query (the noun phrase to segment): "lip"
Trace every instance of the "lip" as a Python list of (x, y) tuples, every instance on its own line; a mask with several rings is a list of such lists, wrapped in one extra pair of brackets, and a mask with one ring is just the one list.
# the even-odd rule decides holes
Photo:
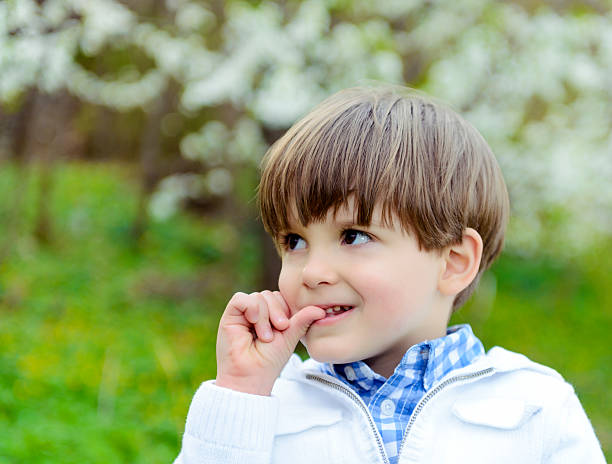
[(340, 314), (329, 315), (322, 319), (315, 321), (311, 326), (329, 326), (340, 322), (351, 314), (355, 308), (355, 306), (349, 305), (316, 305), (323, 309), (325, 309), (336, 306), (352, 306), (352, 309), (339, 313)]
[(353, 305), (345, 304), (339, 304), (335, 303), (333, 304), (324, 304), (320, 305), (318, 304), (314, 304), (311, 306), (316, 306), (324, 310), (328, 310), (326, 309), (331, 308), (338, 306), (345, 307), (345, 306), (349, 306), (354, 307)]

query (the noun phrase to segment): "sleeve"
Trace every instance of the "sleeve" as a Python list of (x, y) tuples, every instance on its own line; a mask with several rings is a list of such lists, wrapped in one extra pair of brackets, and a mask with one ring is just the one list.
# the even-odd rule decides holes
[(212, 380), (202, 384), (194, 396), (188, 412), (181, 450), (173, 464), (270, 464), (279, 407), (278, 398), (247, 394), (216, 386)]
[(574, 463), (605, 464), (605, 459), (601, 448), (592, 426), (578, 398), (571, 387), (571, 391), (560, 410), (557, 425), (559, 432), (552, 448), (548, 454), (548, 458), (544, 462), (548, 464), (559, 464)]

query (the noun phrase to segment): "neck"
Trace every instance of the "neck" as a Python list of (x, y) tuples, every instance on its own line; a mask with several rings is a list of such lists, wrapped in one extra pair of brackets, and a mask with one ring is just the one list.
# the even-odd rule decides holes
[(407, 351), (412, 347), (425, 341), (440, 338), (446, 335), (446, 326), (425, 333), (425, 335), (417, 338), (407, 339), (406, 342), (392, 351), (385, 352), (384, 354), (363, 360), (372, 370), (383, 377), (388, 378), (392, 375)]

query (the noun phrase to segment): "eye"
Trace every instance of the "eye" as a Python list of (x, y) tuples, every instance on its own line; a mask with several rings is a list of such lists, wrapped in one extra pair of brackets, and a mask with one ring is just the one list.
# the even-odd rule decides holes
[(364, 232), (352, 229), (348, 229), (343, 232), (343, 243), (350, 245), (356, 245), (366, 243), (372, 240), (371, 239), (370, 235)]
[(292, 234), (288, 234), (282, 238), (282, 243), (285, 248), (292, 251), (306, 248), (306, 243), (304, 239), (299, 236), (299, 235), (291, 233)]

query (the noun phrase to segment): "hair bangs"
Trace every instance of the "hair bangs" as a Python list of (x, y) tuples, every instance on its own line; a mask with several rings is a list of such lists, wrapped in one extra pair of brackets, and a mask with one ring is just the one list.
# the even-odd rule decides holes
[[(382, 204), (382, 223), (391, 224), (394, 211), (394, 198), (402, 194), (391, 187), (401, 187), (403, 183), (394, 178), (397, 171), (395, 161), (402, 148), (389, 146), (389, 132), (398, 132), (373, 111), (372, 104), (362, 104), (348, 107), (324, 120), (303, 121), (297, 125), (301, 130), (291, 130), (272, 147), (266, 156), (259, 193), (260, 208), (265, 229), (275, 238), (283, 231), (288, 229), (291, 219), (303, 225), (323, 220), (330, 210), (334, 215), (351, 200), (355, 215), (354, 222), (360, 225), (370, 225), (376, 204)], [(271, 163), (275, 163), (274, 176), (269, 174), (273, 171), (265, 167)]]

